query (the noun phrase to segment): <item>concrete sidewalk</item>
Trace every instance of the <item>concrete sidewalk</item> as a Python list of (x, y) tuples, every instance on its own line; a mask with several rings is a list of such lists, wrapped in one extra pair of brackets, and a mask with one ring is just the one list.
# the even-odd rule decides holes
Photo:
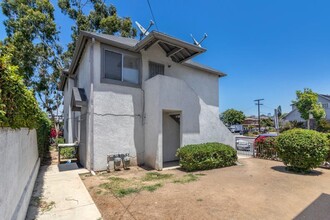
[(41, 167), (37, 178), (26, 219), (28, 220), (37, 219), (58, 219), (63, 220), (68, 219), (73, 220), (77, 219), (78, 220), (93, 220), (102, 219), (101, 215), (88, 192), (78, 174), (89, 172), (85, 169), (79, 169), (75, 163), (67, 164), (44, 166)]

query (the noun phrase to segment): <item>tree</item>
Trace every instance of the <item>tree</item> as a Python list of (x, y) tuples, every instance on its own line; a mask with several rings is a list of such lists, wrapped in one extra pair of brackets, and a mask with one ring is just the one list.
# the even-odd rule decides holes
[(245, 117), (244, 113), (241, 111), (240, 111), (233, 109), (228, 109), (220, 115), (220, 119), (226, 124), (229, 125), (240, 124), (244, 121)]
[(270, 118), (265, 118), (261, 119), (261, 123), (260, 121), (262, 127), (274, 127), (274, 123), (272, 119)]
[(6, 30), (7, 36), (2, 43), (0, 51), (5, 54), (11, 54), (9, 62), (14, 66), (18, 67), (17, 73), (23, 78), (25, 85), (29, 88), (33, 88), (36, 96), (38, 96), (38, 100), (43, 108), (54, 118), (54, 111), (58, 108), (61, 103), (61, 94), (57, 92), (57, 86), (61, 70), (61, 65), (60, 58), (61, 48), (58, 43), (58, 33), (54, 18), (54, 6), (47, 0), (19, 0), (15, 1), (5, 0), (1, 2), (2, 13), (8, 18), (4, 22)]
[(318, 94), (312, 91), (311, 89), (305, 88), (303, 92), (298, 90), (296, 93), (297, 97), (295, 101), (293, 101), (293, 103), (297, 108), (300, 113), (302, 118), (309, 121), (309, 115), (311, 114), (317, 122), (319, 122), (321, 118), (325, 118), (325, 111), (320, 103), (318, 103)]
[[(103, 0), (87, 0), (84, 2), (77, 0), (59, 0), (58, 5), (61, 9), (62, 13), (69, 16), (69, 18), (74, 20), (76, 24), (71, 27), (72, 31), (71, 38), (72, 36), (72, 42), (68, 44), (68, 50), (64, 54), (63, 58), (65, 61), (65, 63), (69, 63), (72, 58), (76, 43), (77, 38), (81, 30), (101, 33), (114, 35), (115, 34), (119, 34), (123, 37), (135, 37), (137, 32), (135, 28), (132, 27), (132, 20), (128, 17), (124, 17), (122, 18), (118, 16), (115, 6), (111, 5), (107, 6)], [(92, 5), (93, 9), (89, 11), (89, 15), (84, 13), (84, 7), (90, 4)]]

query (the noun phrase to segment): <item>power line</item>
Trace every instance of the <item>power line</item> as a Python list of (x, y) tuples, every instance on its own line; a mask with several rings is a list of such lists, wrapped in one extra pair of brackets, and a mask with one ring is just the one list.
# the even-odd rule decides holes
[(154, 14), (150, 3), (149, 0), (147, 0), (151, 14), (154, 22), (156, 26), (157, 31), (159, 31), (158, 27)]

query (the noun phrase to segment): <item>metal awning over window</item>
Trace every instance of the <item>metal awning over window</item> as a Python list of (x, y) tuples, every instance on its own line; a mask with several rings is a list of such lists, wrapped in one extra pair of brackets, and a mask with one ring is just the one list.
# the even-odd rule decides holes
[(85, 90), (82, 88), (73, 87), (72, 92), (71, 103), (72, 111), (81, 111), (81, 107), (86, 106), (87, 104), (87, 98), (85, 94)]
[(173, 61), (177, 63), (181, 63), (186, 61), (192, 58), (197, 55), (206, 51), (206, 49), (200, 47), (183, 41), (177, 39), (162, 33), (156, 32), (151, 32), (150, 34), (136, 45), (136, 51), (141, 51), (139, 50), (144, 49), (146, 50), (153, 45), (157, 43), (164, 51), (165, 52), (167, 57), (170, 57)]

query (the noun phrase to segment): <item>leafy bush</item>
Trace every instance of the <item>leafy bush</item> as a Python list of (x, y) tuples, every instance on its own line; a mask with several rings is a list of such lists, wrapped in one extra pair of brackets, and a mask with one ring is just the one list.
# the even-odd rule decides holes
[(35, 128), (37, 132), (37, 140), (39, 155), (42, 158), (48, 150), (49, 144), (49, 135), (51, 123), (46, 113), (42, 112), (34, 96), (33, 91), (28, 89), (25, 85), (21, 76), (20, 76), (18, 67), (11, 64), (10, 61), (11, 54), (0, 55), (0, 127), (10, 127), (14, 129), (24, 127), (32, 129)]
[(281, 126), (280, 130), (281, 134), (282, 132), (296, 128), (305, 128), (305, 123), (303, 122), (299, 122), (295, 120), (293, 121), (291, 121), (287, 122)]
[(37, 123), (41, 113), (41, 111), (35, 98), (32, 91), (27, 88), (24, 84), (23, 79), (19, 74), (18, 67), (11, 64), (10, 61), (10, 55), (1, 55), (0, 58), (0, 126), (3, 127), (19, 128), (23, 127), (32, 128), (37, 128)]
[(256, 152), (256, 157), (268, 159), (277, 159), (276, 144), (276, 137), (266, 137), (262, 136), (258, 138), (257, 138), (254, 144), (254, 145)]
[(56, 144), (64, 144), (65, 142), (64, 143), (64, 138), (57, 138), (55, 141)]
[(295, 171), (307, 171), (311, 169), (315, 168), (321, 164), (325, 160), (327, 155), (329, 151), (329, 143), (325, 135), (316, 131), (311, 130), (297, 129), (292, 129), (281, 134), (277, 139), (277, 149), (278, 155), (282, 160), (286, 166)]
[(74, 158), (75, 156), (75, 149), (72, 147), (68, 148), (62, 148), (60, 152), (60, 154), (63, 159), (67, 159)]
[(189, 145), (179, 148), (176, 155), (180, 158), (180, 164), (183, 169), (188, 171), (203, 170), (212, 169), (222, 167), (230, 166), (234, 165), (237, 160), (237, 152), (231, 147), (227, 145), (219, 143), (205, 143), (203, 144), (199, 144)]
[(41, 158), (43, 158), (49, 150), (49, 145), (50, 145), (49, 141), (49, 137), (51, 126), (51, 122), (46, 113), (42, 112), (44, 113), (40, 114), (40, 117), (37, 122), (37, 129), (36, 127), (37, 135), (37, 140), (39, 156)]
[(330, 162), (330, 133), (326, 133), (325, 135), (329, 142), (329, 149), (328, 154), (326, 160), (328, 162)]
[(317, 124), (317, 131), (327, 133), (325, 132), (330, 132), (330, 122), (325, 119), (321, 119)]

